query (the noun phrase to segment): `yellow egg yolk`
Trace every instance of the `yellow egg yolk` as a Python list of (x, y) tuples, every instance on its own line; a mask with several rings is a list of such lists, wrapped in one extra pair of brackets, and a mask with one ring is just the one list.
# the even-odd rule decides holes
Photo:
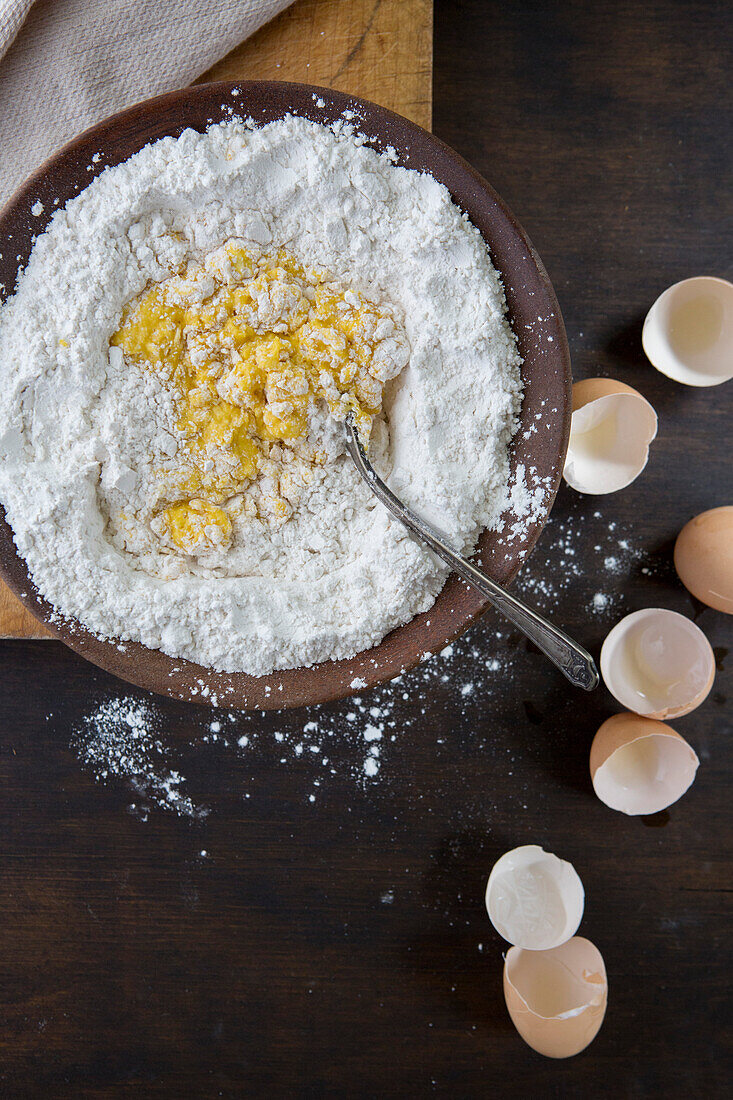
[[(174, 396), (180, 438), (174, 480), (176, 498), (157, 515), (153, 528), (158, 535), (188, 555), (227, 548), (232, 541), (232, 524), (226, 503), (259, 479), (273, 484), (273, 456), (292, 446), (300, 457), (309, 452), (301, 443), (307, 435), (309, 405), (323, 399), (337, 420), (354, 411), (361, 434), (368, 438), (374, 416), (380, 411), (385, 369), (374, 353), (381, 341), (393, 335), (395, 327), (390, 315), (356, 293), (328, 284), (322, 272), (307, 270), (283, 251), (255, 259), (243, 248), (229, 245), (203, 264), (190, 264), (184, 273), (148, 288), (131, 306), (109, 344), (121, 348), (127, 362), (154, 370)], [(267, 512), (275, 521), (286, 519), (292, 509), (273, 489)], [(320, 460), (315, 451), (309, 461)]]
[(197, 553), (207, 549), (226, 549), (231, 540), (232, 526), (230, 517), (220, 508), (205, 501), (192, 499), (187, 502), (175, 505), (167, 509), (161, 514), (161, 518), (172, 541), (187, 553)]

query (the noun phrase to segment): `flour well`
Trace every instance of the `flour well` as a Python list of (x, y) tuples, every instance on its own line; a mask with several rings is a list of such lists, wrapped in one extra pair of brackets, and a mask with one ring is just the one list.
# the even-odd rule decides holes
[(371, 497), (344, 454), (339, 423), (321, 410), (320, 429), (329, 457), (299, 493), (293, 519), (276, 527), (255, 517), (232, 559), (190, 554), (168, 571), (157, 569), (111, 525), (110, 506), (134, 500), (149, 465), (176, 447), (176, 409), (157, 375), (109, 352), (130, 301), (234, 239), (254, 254), (284, 250), (300, 264), (328, 269), (330, 279), (389, 312), (410, 346), (407, 366), (386, 386), (382, 413), (375, 421), (371, 454), (393, 489), (467, 551), (474, 546), (481, 528), (494, 526), (507, 502), (508, 444), (517, 424), (521, 395), (518, 352), (506, 318), (503, 290), (479, 233), (452, 203), (447, 190), (427, 175), (397, 167), (345, 124), (329, 128), (291, 117), (259, 129), (235, 120), (157, 142), (118, 167), (108, 169), (55, 216), (38, 240), (13, 298), (0, 309), (0, 497), (34, 581), (60, 616), (77, 619), (101, 637), (132, 640), (215, 668), (259, 673), (354, 655), (432, 604), (447, 574)]

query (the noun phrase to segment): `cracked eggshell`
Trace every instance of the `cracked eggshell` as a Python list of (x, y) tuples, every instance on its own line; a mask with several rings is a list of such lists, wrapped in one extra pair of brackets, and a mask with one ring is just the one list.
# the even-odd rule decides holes
[(552, 950), (536, 952), (513, 947), (507, 952), (504, 969), (504, 994), (508, 1012), (519, 1034), (529, 1046), (542, 1055), (553, 1058), (565, 1058), (579, 1053), (595, 1038), (603, 1021), (607, 1005), (608, 987), (605, 965), (598, 949), (587, 939), (577, 936)]
[(728, 614), (733, 614), (733, 506), (723, 506), (703, 512), (688, 522), (677, 537), (674, 550), (674, 565), (680, 579), (691, 594), (707, 605)]
[(699, 763), (697, 755), (686, 741), (667, 724), (627, 712), (612, 716), (602, 724), (595, 735), (590, 751), (590, 772), (595, 793), (604, 804), (627, 815), (644, 815), (657, 813), (676, 802), (693, 783)]
[(621, 705), (638, 715), (661, 720), (678, 717), (688, 713), (701, 704), (711, 689), (715, 674), (715, 660), (711, 646), (704, 634), (689, 618), (667, 609), (647, 608), (626, 616), (610, 631), (603, 644), (600, 657), (601, 672), (607, 688)]
[(598, 495), (616, 492), (635, 480), (647, 465), (650, 444), (657, 434), (657, 415), (650, 403), (637, 391), (624, 383), (609, 378), (594, 378), (575, 383), (573, 387), (573, 409), (569, 444), (563, 475), (568, 485), (582, 493)]
[(705, 387), (718, 385), (733, 377), (733, 283), (717, 277), (701, 276), (679, 281), (663, 292), (650, 309), (643, 326), (642, 343), (646, 355), (655, 368), (673, 380), (690, 386)]
[(535, 845), (525, 845), (507, 852), (495, 863), (488, 880), (485, 899), (489, 918), (499, 934), (511, 944), (532, 951), (546, 950), (566, 942), (577, 931), (584, 909), (584, 891), (579, 876), (572, 865)]

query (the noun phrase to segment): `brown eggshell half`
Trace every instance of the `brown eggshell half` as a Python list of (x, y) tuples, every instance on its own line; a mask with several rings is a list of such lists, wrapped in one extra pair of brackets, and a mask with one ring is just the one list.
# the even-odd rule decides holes
[(600, 398), (623, 393), (634, 395), (646, 401), (642, 394), (632, 387), (620, 381), (609, 378), (598, 377), (579, 381), (573, 384), (572, 391), (572, 411), (575, 412), (587, 404)]
[[(626, 616), (612, 628), (603, 643), (600, 658), (601, 674), (608, 690), (622, 706), (644, 717), (662, 721), (683, 716), (695, 709), (707, 698), (714, 682), (716, 671), (715, 657), (709, 641), (701, 629), (687, 617), (665, 608), (645, 608)], [(666, 622), (668, 627), (666, 637), (668, 645), (676, 633), (680, 639), (685, 639), (697, 648), (698, 655), (707, 667), (707, 673), (704, 681), (701, 676), (697, 682), (697, 691), (690, 687), (690, 694), (674, 703), (654, 709), (644, 709), (651, 700), (637, 691), (629, 679), (629, 668), (624, 662), (623, 655), (625, 651), (628, 660), (632, 660), (633, 645), (630, 639), (630, 631), (643, 623), (653, 624), (655, 619), (660, 623)], [(695, 668), (690, 664), (691, 671)]]
[(590, 495), (606, 495), (628, 487), (642, 472), (648, 463), (650, 446), (657, 434), (658, 418), (652, 406), (637, 390), (615, 379), (594, 378), (575, 383), (572, 389), (572, 417), (570, 441), (563, 473), (564, 480), (573, 490)]
[(722, 506), (702, 513), (690, 520), (678, 535), (674, 550), (674, 565), (680, 579), (687, 589), (700, 601), (711, 607), (728, 614), (733, 614), (733, 506)]
[(566, 1058), (578, 1054), (594, 1039), (600, 1028), (606, 1011), (608, 988), (605, 966), (599, 950), (587, 939), (576, 936), (560, 946), (547, 951), (530, 951), (512, 947), (506, 954), (503, 980), (505, 1000), (510, 1017), (520, 1035), (529, 1046), (542, 1055), (552, 1058)]
[[(594, 789), (599, 799), (611, 808), (632, 816), (657, 813), (677, 801), (689, 788), (694, 780), (700, 760), (686, 740), (667, 724), (629, 712), (623, 712), (609, 718), (599, 727), (591, 746), (589, 766)], [(612, 771), (612, 758), (627, 751), (626, 762), (617, 758), (616, 775)], [(641, 742), (646, 742), (647, 754), (640, 753)]]

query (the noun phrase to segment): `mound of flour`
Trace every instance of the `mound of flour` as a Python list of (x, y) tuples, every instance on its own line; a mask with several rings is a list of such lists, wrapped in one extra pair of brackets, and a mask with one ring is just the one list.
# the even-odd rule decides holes
[(233, 237), (263, 249), (283, 248), (304, 265), (320, 265), (372, 301), (385, 303), (403, 323), (410, 347), (409, 364), (386, 390), (384, 422), (374, 440), (378, 461), (392, 488), (466, 550), (473, 548), (481, 528), (495, 525), (507, 499), (507, 447), (517, 423), (521, 394), (518, 352), (506, 318), (503, 290), (479, 233), (453, 204), (446, 189), (427, 175), (397, 167), (343, 123), (330, 128), (291, 117), (258, 129), (238, 119), (156, 142), (119, 166), (106, 170), (54, 217), (36, 244), (13, 297), (0, 308), (0, 498), (35, 583), (60, 616), (78, 620), (101, 637), (131, 640), (222, 670), (257, 673), (352, 656), (432, 604), (447, 574), (370, 495), (351, 466), (334, 429), (332, 459), (309, 492), (300, 522), (257, 533), (237, 575), (203, 569), (166, 579), (151, 575), (110, 539), (102, 500), (111, 491), (130, 492), (148, 455), (136, 450), (145, 408), (160, 401), (160, 423), (171, 413), (153, 378), (111, 370), (109, 340), (119, 325), (126, 302)]

